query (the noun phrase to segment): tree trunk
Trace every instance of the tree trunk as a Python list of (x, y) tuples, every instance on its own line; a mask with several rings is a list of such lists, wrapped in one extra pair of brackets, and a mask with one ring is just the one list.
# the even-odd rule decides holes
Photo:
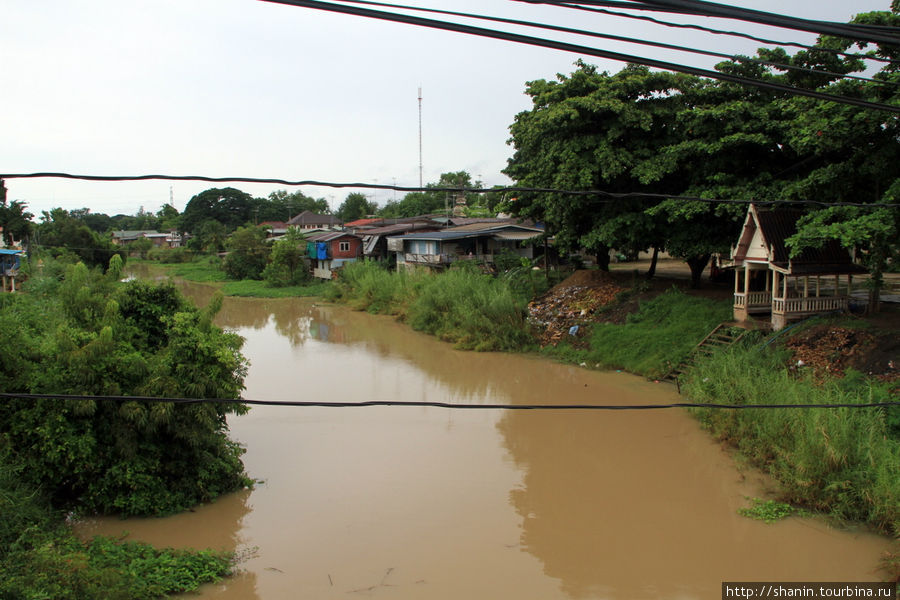
[(694, 290), (700, 287), (702, 274), (710, 258), (710, 254), (705, 254), (703, 255), (690, 257), (686, 261), (690, 268), (691, 272), (691, 286)]
[(605, 272), (609, 272), (609, 265), (610, 261), (609, 252), (609, 246), (602, 246), (598, 251), (596, 255), (597, 263), (600, 270)]
[(646, 279), (652, 279), (655, 275), (658, 259), (659, 250), (658, 247), (654, 247), (651, 259), (651, 263), (646, 274)]

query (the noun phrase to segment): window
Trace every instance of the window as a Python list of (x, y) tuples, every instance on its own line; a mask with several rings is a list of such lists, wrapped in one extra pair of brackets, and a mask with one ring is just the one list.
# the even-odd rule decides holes
[(339, 242), (339, 251), (344, 252), (349, 252), (350, 250), (350, 242), (348, 241), (343, 241)]

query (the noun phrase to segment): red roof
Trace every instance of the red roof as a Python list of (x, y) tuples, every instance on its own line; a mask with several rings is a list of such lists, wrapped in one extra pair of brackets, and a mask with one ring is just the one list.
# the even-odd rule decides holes
[(349, 222), (344, 224), (345, 227), (355, 227), (367, 225), (374, 223), (382, 222), (384, 220), (380, 218), (364, 218)]

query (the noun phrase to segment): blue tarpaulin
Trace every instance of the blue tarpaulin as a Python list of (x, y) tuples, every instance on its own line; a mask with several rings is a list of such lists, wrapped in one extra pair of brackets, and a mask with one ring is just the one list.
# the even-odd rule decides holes
[(316, 259), (327, 259), (327, 244), (324, 242), (316, 242)]

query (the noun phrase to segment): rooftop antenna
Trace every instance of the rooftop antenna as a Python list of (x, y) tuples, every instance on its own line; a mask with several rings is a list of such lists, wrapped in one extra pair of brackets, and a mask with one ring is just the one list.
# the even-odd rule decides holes
[(423, 189), (423, 175), (422, 152), (422, 89), (419, 85), (418, 92), (418, 107), (419, 129), (419, 187)]

